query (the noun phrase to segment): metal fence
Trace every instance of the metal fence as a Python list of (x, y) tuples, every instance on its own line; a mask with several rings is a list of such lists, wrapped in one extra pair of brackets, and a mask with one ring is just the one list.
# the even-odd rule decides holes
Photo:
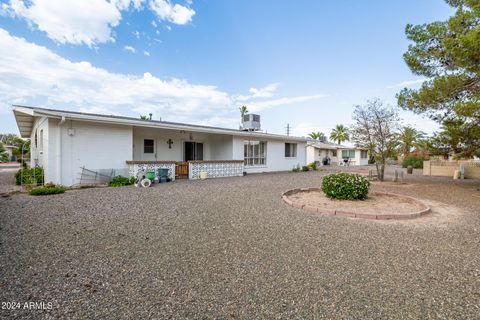
[(82, 186), (95, 185), (105, 185), (109, 183), (113, 177), (120, 175), (128, 177), (128, 168), (122, 169), (97, 169), (93, 170), (85, 168), (86, 167), (81, 167), (81, 171), (79, 175), (79, 181), (78, 185)]

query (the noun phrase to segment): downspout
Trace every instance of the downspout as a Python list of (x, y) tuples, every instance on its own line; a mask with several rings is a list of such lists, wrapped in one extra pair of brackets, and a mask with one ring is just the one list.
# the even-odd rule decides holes
[(64, 124), (66, 120), (65, 116), (62, 116), (62, 117), (58, 124), (58, 136), (57, 143), (58, 141), (57, 156), (57, 173), (58, 183), (62, 185), (62, 135), (61, 131), (62, 131), (61, 125), (63, 125)]

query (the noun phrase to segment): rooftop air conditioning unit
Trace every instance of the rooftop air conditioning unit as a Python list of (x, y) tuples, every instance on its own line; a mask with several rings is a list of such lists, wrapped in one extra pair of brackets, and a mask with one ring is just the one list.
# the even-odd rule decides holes
[(254, 114), (245, 114), (242, 118), (242, 129), (245, 131), (257, 131), (261, 129), (260, 122), (260, 115)]

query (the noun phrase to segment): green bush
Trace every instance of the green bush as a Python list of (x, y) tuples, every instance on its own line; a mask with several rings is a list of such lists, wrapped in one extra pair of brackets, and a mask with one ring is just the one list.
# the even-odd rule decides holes
[(308, 166), (302, 166), (302, 171), (309, 171), (310, 170)]
[(38, 185), (43, 184), (44, 180), (44, 173), (43, 168), (39, 167), (34, 167), (36, 168), (24, 168), (17, 171), (15, 175), (16, 183), (18, 185)]
[(113, 187), (117, 187), (129, 185), (133, 184), (135, 181), (135, 177), (132, 177), (128, 178), (120, 175), (112, 178), (113, 179), (109, 182), (109, 186)]
[(406, 167), (411, 166), (416, 169), (420, 169), (423, 168), (423, 161), (426, 160), (424, 157), (420, 156), (408, 156), (403, 160), (402, 165), (403, 168), (408, 168)]
[(313, 171), (317, 170), (317, 167), (316, 162), (312, 162), (307, 165), (311, 168), (313, 169), (311, 170), (315, 170)]
[(47, 184), (47, 185), (35, 188), (31, 190), (30, 190), (29, 194), (35, 196), (41, 195), (45, 195), (60, 194), (65, 192), (65, 188), (61, 186), (57, 186), (53, 184)]
[(323, 178), (322, 185), (322, 190), (327, 197), (335, 199), (348, 200), (363, 200), (367, 198), (369, 189), (370, 183), (366, 178), (362, 176), (357, 174), (345, 173), (335, 173), (327, 176)]

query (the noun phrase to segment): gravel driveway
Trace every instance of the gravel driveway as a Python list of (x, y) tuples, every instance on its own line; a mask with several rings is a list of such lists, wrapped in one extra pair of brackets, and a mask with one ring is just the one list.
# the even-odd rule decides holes
[(454, 181), (446, 178), (428, 178), (409, 176), (406, 185), (374, 184), (372, 188), (421, 197), (434, 207), (433, 215), (408, 222), (380, 222), (318, 215), (287, 206), (280, 198), (282, 192), (290, 188), (319, 186), (325, 171), (258, 175), (202, 181), (180, 181), (147, 189), (133, 187), (85, 189), (47, 197), (20, 195), (0, 199), (0, 302), (52, 302), (52, 310), (0, 310), (0, 318), (128, 319), (194, 318), (411, 319), (431, 318), (450, 319), (480, 319), (480, 181)]

